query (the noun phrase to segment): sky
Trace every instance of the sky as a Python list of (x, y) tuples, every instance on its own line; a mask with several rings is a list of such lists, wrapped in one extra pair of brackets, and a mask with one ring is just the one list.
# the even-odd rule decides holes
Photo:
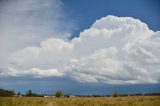
[(66, 94), (81, 94), (85, 95), (100, 94), (107, 95), (116, 91), (122, 93), (143, 93), (160, 92), (160, 45), (160, 6), (160, 2), (157, 0), (123, 0), (119, 1), (113, 0), (83, 0), (79, 1), (71, 0), (25, 0), (0, 0), (0, 79), (0, 88), (9, 89), (13, 89), (16, 91), (24, 92), (29, 89), (33, 90), (34, 92), (51, 94), (57, 90), (61, 90)]

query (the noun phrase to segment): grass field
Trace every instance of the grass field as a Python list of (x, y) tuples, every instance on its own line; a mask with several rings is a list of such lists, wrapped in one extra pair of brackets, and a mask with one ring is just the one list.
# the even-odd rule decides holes
[(35, 97), (0, 97), (0, 106), (160, 106), (160, 96), (129, 96), (127, 97), (83, 97), (65, 98), (51, 98)]

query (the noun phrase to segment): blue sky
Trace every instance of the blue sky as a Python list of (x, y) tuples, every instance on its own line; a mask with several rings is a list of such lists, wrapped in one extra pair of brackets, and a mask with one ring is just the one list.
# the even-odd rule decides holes
[(75, 32), (76, 34), (87, 28), (89, 28), (94, 22), (96, 20), (100, 18), (108, 15), (123, 16), (128, 16), (140, 19), (141, 20), (147, 24), (151, 29), (155, 31), (159, 30), (160, 26), (159, 19), (160, 19), (160, 15), (159, 10), (160, 12), (160, 6), (159, 8), (160, 3), (159, 0), (153, 0), (155, 1), (149, 0), (123, 0), (119, 1), (113, 0), (99, 0), (101, 1), (93, 0), (83, 0), (76, 2), (78, 1), (72, 0), (61, 0), (64, 2), (64, 6), (71, 11), (69, 12), (72, 16), (72, 18), (78, 20), (78, 25), (79, 25), (76, 31)]
[(160, 92), (160, 52), (159, 48), (160, 24), (160, 4), (159, 0), (98, 0), (78, 0), (80, 1), (72, 0), (30, 0), (26, 1), (16, 0), (15, 1), (9, 0), (0, 0), (0, 48), (2, 52), (0, 54), (0, 88), (13, 89), (16, 91), (24, 92), (29, 89), (39, 93), (46, 93), (51, 94), (55, 91), (60, 89), (67, 94), (110, 94), (115, 91), (122, 93), (139, 93)]

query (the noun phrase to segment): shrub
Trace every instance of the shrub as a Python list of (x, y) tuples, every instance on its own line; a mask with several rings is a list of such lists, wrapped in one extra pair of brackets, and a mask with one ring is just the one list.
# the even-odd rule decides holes
[(118, 92), (113, 92), (112, 95), (112, 97), (118, 97)]
[(63, 95), (62, 91), (59, 90), (55, 92), (55, 97), (59, 97), (63, 96)]

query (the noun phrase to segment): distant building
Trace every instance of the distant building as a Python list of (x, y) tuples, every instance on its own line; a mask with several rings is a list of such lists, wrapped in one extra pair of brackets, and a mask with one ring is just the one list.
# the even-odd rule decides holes
[(69, 98), (76, 97), (75, 95), (66, 95), (65, 97)]
[(50, 97), (52, 96), (44, 95), (44, 97)]
[(22, 97), (22, 95), (14, 95), (14, 97)]
[(46, 98), (49, 97), (53, 97), (54, 99), (55, 96), (46, 95), (42, 96)]

